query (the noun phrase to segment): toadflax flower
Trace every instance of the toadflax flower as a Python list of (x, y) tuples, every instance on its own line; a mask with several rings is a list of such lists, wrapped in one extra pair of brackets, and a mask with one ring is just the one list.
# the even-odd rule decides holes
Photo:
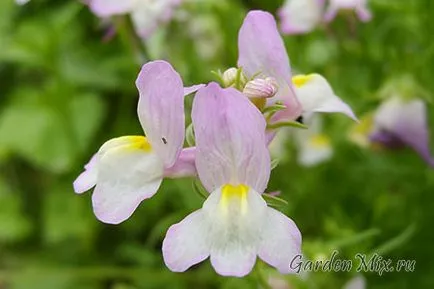
[(327, 80), (322, 76), (318, 74), (311, 74), (307, 75), (297, 75), (292, 78), (296, 96), (302, 107), (302, 116), (300, 119), (308, 128), (304, 130), (289, 128), (281, 128), (276, 137), (270, 144), (270, 148), (272, 155), (279, 158), (284, 155), (284, 149), (283, 145), (287, 142), (288, 138), (292, 135), (298, 150), (298, 161), (301, 165), (308, 166), (315, 165), (331, 158), (333, 153), (333, 149), (329, 139), (326, 135), (322, 133), (322, 124), (320, 116), (315, 113), (319, 112), (326, 113), (342, 113), (356, 121), (358, 120), (351, 108), (336, 95)]
[(313, 30), (321, 23), (323, 16), (323, 12), (324, 8), (325, 0), (286, 0), (283, 6), (279, 9), (278, 14), (281, 21), (281, 29), (284, 34), (302, 34), (307, 33)]
[(74, 191), (80, 194), (95, 186), (92, 198), (94, 212), (98, 219), (106, 223), (117, 224), (129, 218), (134, 211), (143, 200), (152, 197), (157, 191), (164, 176), (175, 177), (195, 174), (194, 158), (192, 148), (182, 150), (185, 132), (184, 101), (184, 95), (196, 91), (200, 86), (184, 88), (180, 76), (166, 61), (154, 61), (144, 65), (139, 73), (136, 84), (140, 94), (138, 106), (138, 117), (146, 136), (124, 136), (112, 139), (103, 144), (85, 167), (85, 171), (74, 181)]
[(217, 273), (226, 276), (245, 276), (251, 271), (255, 263), (257, 256), (283, 273), (292, 273), (289, 263), (300, 251), (301, 235), (293, 221), (275, 209), (268, 207), (261, 195), (266, 188), (270, 173), (270, 158), (265, 139), (265, 121), (262, 115), (242, 93), (233, 88), (222, 89), (214, 82), (197, 92), (193, 105), (192, 116), (196, 139), (196, 165), (199, 178), (210, 194), (202, 208), (192, 213), (179, 223), (170, 227), (164, 240), (162, 249), (165, 263), (171, 271), (182, 272), (209, 257), (212, 265)]
[(323, 133), (322, 128), (322, 120), (321, 116), (317, 114), (314, 114), (308, 118), (305, 117), (305, 122), (308, 126), (308, 129), (304, 130), (299, 129), (294, 131), (294, 140), (296, 144), (298, 149), (297, 160), (301, 165), (308, 167), (314, 166), (318, 164), (326, 161), (330, 159), (333, 155), (333, 148), (330, 139), (327, 135)]
[(366, 22), (371, 20), (372, 16), (367, 6), (367, 0), (331, 0), (324, 16), (324, 21), (328, 22), (332, 21), (340, 10), (354, 10), (361, 21)]
[(429, 134), (427, 122), (426, 107), (425, 102), (421, 99), (416, 98), (408, 99), (398, 96), (392, 96), (382, 103), (375, 113), (373, 120), (373, 128), (370, 137), (371, 141), (382, 144), (389, 147), (397, 147), (407, 145), (415, 150), (429, 165), (434, 167), (434, 159), (430, 153), (429, 144)]
[(172, 17), (173, 11), (180, 4), (182, 0), (89, 0), (87, 1), (92, 12), (99, 17), (105, 18), (116, 15), (130, 14), (137, 33), (143, 38), (149, 37), (159, 24), (169, 21)]
[[(313, 112), (338, 112), (343, 113), (354, 119), (356, 118), (349, 106), (336, 96), (325, 78), (318, 74), (299, 75), (292, 78), (290, 65), (288, 56), (282, 39), (278, 32), (275, 20), (270, 13), (261, 11), (253, 11), (248, 13), (239, 32), (239, 36), (238, 40), (239, 50), (238, 66), (241, 67), (243, 72), (249, 80), (261, 80), (256, 83), (263, 83), (268, 86), (264, 86), (263, 91), (270, 91), (266, 106), (269, 106), (279, 102), (283, 103), (286, 108), (276, 113), (271, 120), (271, 122), (287, 121), (293, 121), (300, 117), (302, 113)], [(246, 95), (251, 98), (252, 96)]]

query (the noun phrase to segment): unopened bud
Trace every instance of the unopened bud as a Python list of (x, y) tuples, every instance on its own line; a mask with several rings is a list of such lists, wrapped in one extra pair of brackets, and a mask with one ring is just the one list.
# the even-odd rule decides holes
[(223, 73), (222, 77), (224, 86), (227, 87), (235, 86), (244, 87), (245, 83), (247, 82), (247, 78), (246, 77), (240, 68), (239, 69), (233, 67), (228, 69)]
[(259, 98), (267, 98), (272, 97), (277, 93), (278, 87), (277, 81), (273, 78), (272, 77), (268, 77), (264, 79), (259, 78), (249, 81), (244, 88), (243, 93), (248, 97), (252, 99)]

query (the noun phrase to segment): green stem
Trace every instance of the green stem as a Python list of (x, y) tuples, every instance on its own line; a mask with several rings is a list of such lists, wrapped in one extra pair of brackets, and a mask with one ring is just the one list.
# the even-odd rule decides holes
[(258, 262), (255, 268), (255, 273), (258, 283), (262, 289), (272, 289), (271, 285), (268, 282), (267, 276), (266, 275), (263, 270), (263, 267), (261, 262)]
[(134, 27), (130, 16), (126, 15), (124, 16), (115, 17), (114, 20), (115, 26), (122, 43), (130, 51), (132, 55), (139, 64), (146, 62), (149, 58), (148, 54), (144, 45), (143, 46), (143, 41), (137, 34)]

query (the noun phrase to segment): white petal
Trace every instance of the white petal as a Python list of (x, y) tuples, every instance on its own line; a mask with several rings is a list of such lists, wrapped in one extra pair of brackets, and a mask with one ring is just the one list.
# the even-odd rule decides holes
[(306, 33), (314, 29), (320, 22), (322, 17), (322, 13), (323, 5), (317, 0), (287, 0), (284, 5), (279, 11), (279, 15), (282, 22), (281, 24), (281, 28), (283, 32), (289, 34)]
[(304, 113), (316, 112), (337, 113), (342, 113), (357, 121), (357, 119), (350, 107), (337, 96), (334, 93), (330, 85), (325, 78), (318, 74), (311, 74), (309, 75), (298, 75), (293, 78), (293, 82), (296, 88), (296, 95), (302, 106)]
[(174, 272), (183, 272), (193, 265), (205, 260), (209, 255), (209, 246), (208, 241), (206, 238), (206, 233), (208, 229), (208, 220), (204, 218), (203, 210), (198, 210), (189, 215), (179, 223), (171, 226), (169, 229), (163, 242), (162, 249), (164, 261), (167, 267)]
[(260, 246), (258, 254), (260, 258), (272, 266), (277, 268), (279, 272), (284, 274), (294, 272), (290, 267), (291, 262), (296, 256), (301, 254), (301, 235), (299, 230), (293, 221), (280, 212), (272, 208), (267, 208), (267, 214), (265, 222), (267, 224), (262, 232), (262, 242)]
[(73, 184), (74, 190), (77, 194), (80, 194), (85, 192), (94, 187), (97, 181), (97, 170), (96, 166), (97, 160), (97, 154), (95, 154), (88, 163), (84, 166), (85, 170), (80, 174), (74, 182)]
[(266, 214), (267, 205), (258, 192), (244, 186), (244, 196), (239, 187), (225, 186), (220, 189), (212, 193), (204, 205), (203, 209), (208, 218), (210, 223), (209, 234), (211, 253), (211, 263), (218, 274), (226, 276), (245, 276), (251, 271), (255, 263), (258, 247), (260, 240)]
[(333, 149), (331, 145), (330, 140), (327, 136), (322, 133), (322, 122), (321, 116), (315, 114), (304, 118), (307, 125), (308, 129), (304, 130), (296, 129), (294, 131), (294, 137), (296, 144), (298, 148), (298, 161), (301, 165), (306, 166), (313, 166), (320, 163), (325, 161), (331, 158), (333, 154)]
[(173, 9), (181, 2), (178, 0), (161, 0), (155, 1), (146, 1), (138, 4), (133, 12), (132, 10), (132, 17), (134, 25), (138, 33), (141, 37), (146, 38), (150, 36), (158, 26), (170, 20), (173, 13)]
[(366, 282), (365, 278), (361, 275), (357, 275), (344, 285), (343, 289), (365, 289), (366, 287)]
[[(157, 191), (161, 183), (163, 174), (163, 162), (155, 152), (149, 147), (134, 138), (140, 137), (124, 137), (110, 141), (103, 145), (99, 153), (97, 184), (93, 194), (92, 199), (95, 214), (97, 218), (106, 223), (116, 224), (126, 220), (143, 200), (152, 197)], [(122, 143), (126, 142), (128, 138), (133, 138), (129, 143), (116, 146), (115, 143)], [(141, 139), (146, 140), (143, 136)]]

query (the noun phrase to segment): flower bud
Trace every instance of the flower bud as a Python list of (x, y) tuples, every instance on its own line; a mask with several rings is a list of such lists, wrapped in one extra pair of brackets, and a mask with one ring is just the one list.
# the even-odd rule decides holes
[[(223, 73), (222, 77), (224, 86), (226, 87), (235, 86), (244, 87), (245, 83), (247, 82), (247, 78), (246, 77), (242, 71), (238, 71), (241, 69), (239, 68), (235, 68), (233, 67), (228, 69)], [(240, 83), (236, 83), (237, 81), (237, 76), (239, 77), (238, 82)]]
[(243, 93), (248, 97), (252, 99), (259, 98), (267, 98), (272, 97), (276, 94), (278, 89), (278, 85), (275, 79), (271, 77), (266, 77), (268, 78), (262, 79), (259, 78), (249, 81), (244, 88)]

